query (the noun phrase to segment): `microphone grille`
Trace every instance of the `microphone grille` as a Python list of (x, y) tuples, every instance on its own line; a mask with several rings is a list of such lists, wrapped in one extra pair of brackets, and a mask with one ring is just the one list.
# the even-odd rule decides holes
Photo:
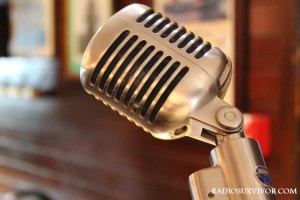
[(180, 62), (167, 55), (161, 50), (156, 50), (154, 45), (148, 44), (147, 41), (141, 39), (136, 35), (132, 34), (129, 30), (124, 30), (112, 43), (100, 59), (91, 75), (90, 82), (91, 85), (99, 90), (114, 101), (122, 104), (125, 108), (130, 110), (133, 114), (138, 114), (140, 118), (147, 119), (148, 124), (153, 124), (160, 109), (172, 91), (189, 70), (188, 66), (182, 66)]
[(208, 101), (217, 95), (221, 97), (225, 94), (231, 75), (231, 62), (223, 52), (216, 47), (212, 48), (210, 43), (195, 35), (171, 20), (154, 11), (149, 7), (137, 4), (133, 4), (123, 9), (110, 18), (96, 33), (90, 42), (83, 57), (80, 75), (81, 81), (85, 90), (124, 116), (155, 136), (162, 139), (173, 139), (184, 136), (176, 132), (180, 127), (189, 126), (189, 121), (192, 113), (196, 112)]
[[(186, 27), (179, 27), (177, 23), (172, 21), (168, 18), (163, 17), (162, 14), (156, 12), (152, 9), (148, 9), (136, 19), (137, 24), (144, 26), (147, 29), (151, 28), (153, 33), (159, 33), (160, 37), (164, 39), (165, 38), (170, 37), (168, 41), (172, 45), (182, 38), (182, 41), (177, 44), (178, 49), (182, 49), (188, 45), (190, 46), (186, 49), (186, 53), (190, 54), (194, 53), (194, 58), (199, 59), (207, 52), (212, 48), (211, 44), (208, 42), (203, 42), (202, 38), (193, 34), (195, 33), (189, 32), (187, 33)], [(192, 44), (190, 42), (193, 40)]]

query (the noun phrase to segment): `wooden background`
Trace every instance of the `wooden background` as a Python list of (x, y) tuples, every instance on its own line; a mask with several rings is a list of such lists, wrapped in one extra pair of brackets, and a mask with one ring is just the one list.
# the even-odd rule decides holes
[[(248, 37), (247, 78), (247, 112), (256, 112), (268, 114), (271, 118), (272, 122), (272, 152), (269, 161), (269, 166), (274, 184), (276, 188), (292, 187), (300, 189), (300, 181), (299, 177), (300, 167), (300, 162), (296, 163), (297, 157), (299, 160), (299, 150), (296, 138), (300, 136), (300, 132), (296, 127), (299, 122), (299, 112), (296, 118), (296, 107), (300, 102), (295, 99), (300, 90), (296, 83), (297, 74), (296, 71), (299, 70), (299, 60), (295, 59), (296, 55), (297, 38), (296, 33), (296, 14), (297, 10), (296, 1), (284, 1), (278, 0), (270, 1), (250, 0), (248, 7)], [(279, 196), (279, 199), (291, 198), (290, 196), (286, 197)]]

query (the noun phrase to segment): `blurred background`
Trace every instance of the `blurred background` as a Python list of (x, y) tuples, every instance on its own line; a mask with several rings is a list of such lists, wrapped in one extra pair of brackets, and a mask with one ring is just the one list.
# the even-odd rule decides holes
[[(94, 33), (111, 14), (132, 3), (140, 3), (145, 4), (170, 17), (226, 52), (234, 63), (234, 77), (228, 93), (225, 99), (243, 112), (245, 117), (245, 127), (248, 136), (256, 139), (260, 142), (275, 188), (296, 188), (300, 191), (300, 0), (250, 0), (87, 0), (0, 0), (0, 200), (25, 199), (81, 200), (118, 199), (190, 199), (187, 176), (196, 171), (210, 166), (208, 157), (212, 146), (187, 138), (174, 141), (159, 141), (85, 93), (79, 81), (79, 71), (81, 58), (88, 42)], [(300, 195), (277, 195), (278, 200), (300, 199)]]

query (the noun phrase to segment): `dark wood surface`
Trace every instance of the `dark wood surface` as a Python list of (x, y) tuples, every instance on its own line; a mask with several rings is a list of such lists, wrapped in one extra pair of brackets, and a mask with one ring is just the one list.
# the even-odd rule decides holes
[(85, 93), (79, 84), (65, 87), (62, 94), (54, 96), (48, 96), (35, 99), (24, 100), (0, 97), (0, 193), (22, 189), (27, 190), (41, 190), (56, 199), (69, 200), (130, 199), (190, 199), (188, 184), (188, 175), (200, 169), (210, 166), (208, 157), (211, 146), (191, 139), (184, 139), (173, 141), (162, 141), (154, 138), (112, 110)]

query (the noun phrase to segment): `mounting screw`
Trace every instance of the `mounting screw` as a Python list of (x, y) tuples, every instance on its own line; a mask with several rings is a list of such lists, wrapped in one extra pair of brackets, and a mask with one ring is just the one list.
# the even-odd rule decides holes
[(241, 112), (237, 109), (233, 107), (226, 106), (219, 109), (216, 116), (218, 123), (224, 128), (233, 130), (238, 128), (242, 125), (243, 121), (243, 118)]

